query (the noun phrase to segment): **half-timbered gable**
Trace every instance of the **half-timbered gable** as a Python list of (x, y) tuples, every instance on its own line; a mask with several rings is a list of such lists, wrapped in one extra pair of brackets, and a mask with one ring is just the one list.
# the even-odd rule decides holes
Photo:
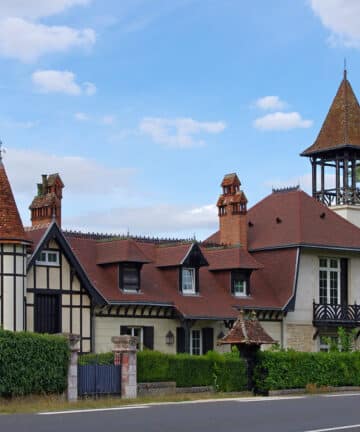
[(29, 238), (33, 238), (36, 246), (29, 260), (27, 268), (26, 323), (26, 330), (44, 333), (74, 333), (80, 335), (80, 348), (82, 352), (90, 352), (93, 348), (93, 313), (95, 305), (104, 303), (103, 297), (92, 286), (57, 224), (54, 220), (47, 229), (31, 230), (27, 232)]

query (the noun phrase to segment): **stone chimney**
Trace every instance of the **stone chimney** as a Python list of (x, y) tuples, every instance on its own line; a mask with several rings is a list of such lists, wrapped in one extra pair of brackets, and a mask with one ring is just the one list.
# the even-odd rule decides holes
[(30, 206), (32, 226), (43, 225), (50, 224), (55, 219), (61, 228), (61, 210), (62, 190), (64, 185), (58, 173), (49, 175), (43, 174), (42, 177), (42, 182), (37, 185), (37, 196), (35, 196)]
[(236, 173), (226, 174), (220, 186), (223, 188), (223, 193), (219, 198), (217, 204), (219, 217), (220, 233), (220, 243), (227, 245), (240, 245), (246, 249), (247, 249), (247, 199), (244, 192), (240, 189), (241, 183)]

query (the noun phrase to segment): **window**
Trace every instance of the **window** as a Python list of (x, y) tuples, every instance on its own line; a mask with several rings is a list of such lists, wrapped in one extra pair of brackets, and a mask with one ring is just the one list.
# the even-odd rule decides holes
[(196, 272), (195, 268), (182, 268), (181, 274), (182, 276), (181, 280), (181, 284), (182, 292), (185, 294), (195, 294), (196, 292)]
[(140, 266), (136, 263), (122, 263), (119, 267), (119, 285), (121, 289), (127, 292), (135, 292), (139, 291), (140, 287)]
[(231, 275), (231, 290), (233, 295), (237, 297), (244, 297), (248, 296), (248, 284), (249, 276), (243, 272), (239, 271), (233, 271)]
[(57, 251), (52, 251), (46, 250), (41, 252), (36, 262), (36, 264), (48, 266), (59, 266), (59, 252)]
[(201, 331), (199, 330), (192, 330), (191, 333), (190, 346), (190, 351), (192, 355), (200, 355), (202, 354), (201, 343)]
[(319, 302), (322, 304), (330, 304), (335, 305), (340, 304), (340, 260), (336, 258), (319, 258)]
[(324, 352), (329, 352), (331, 344), (332, 345), (338, 346), (339, 343), (338, 338), (337, 336), (327, 336), (323, 335), (319, 337), (319, 351)]
[(154, 348), (154, 326), (120, 326), (120, 335), (127, 335), (137, 337), (138, 341), (137, 345), (137, 349), (140, 350), (144, 349), (153, 350)]

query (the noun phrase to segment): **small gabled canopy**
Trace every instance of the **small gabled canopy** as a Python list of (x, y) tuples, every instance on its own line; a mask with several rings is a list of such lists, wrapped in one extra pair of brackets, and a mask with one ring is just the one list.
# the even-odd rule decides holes
[[(61, 250), (69, 261), (70, 265), (74, 268), (79, 279), (95, 303), (99, 305), (103, 305), (107, 303), (104, 298), (92, 284), (82, 266), (76, 257), (71, 247), (57, 224), (55, 219), (46, 230), (43, 234), (28, 262), (27, 269), (28, 270), (32, 267), (38, 258), (42, 249), (46, 248), (46, 246), (51, 240), (55, 240), (59, 245)], [(29, 238), (37, 238), (36, 230), (32, 230), (27, 232)]]
[(24, 229), (16, 204), (13, 194), (5, 169), (5, 168), (0, 156), (0, 242), (4, 244), (4, 241), (29, 243), (26, 236)]
[(341, 83), (317, 138), (314, 143), (301, 154), (303, 156), (310, 156), (320, 154), (325, 151), (338, 149), (345, 147), (354, 147), (360, 149), (360, 106), (351, 86), (347, 78), (346, 69)]
[(242, 344), (251, 345), (272, 344), (276, 342), (264, 329), (258, 320), (254, 311), (252, 313), (250, 318), (245, 318), (243, 309), (241, 310), (237, 319), (233, 326), (230, 330), (228, 334), (221, 339), (218, 343), (221, 344)]
[(186, 244), (174, 246), (163, 247), (159, 247), (157, 251), (157, 267), (166, 267), (185, 266), (196, 267), (207, 266), (208, 263), (201, 250), (197, 243), (193, 243), (189, 244)]
[(97, 258), (97, 264), (101, 265), (103, 264), (107, 264), (125, 262), (129, 262), (143, 264), (151, 262), (151, 260), (143, 253), (134, 240), (130, 239), (120, 240), (106, 241), (100, 242), (96, 244)]
[(221, 185), (221, 187), (224, 187), (233, 185), (237, 186), (241, 186), (241, 183), (236, 173), (229, 173), (231, 174), (226, 174), (223, 179)]

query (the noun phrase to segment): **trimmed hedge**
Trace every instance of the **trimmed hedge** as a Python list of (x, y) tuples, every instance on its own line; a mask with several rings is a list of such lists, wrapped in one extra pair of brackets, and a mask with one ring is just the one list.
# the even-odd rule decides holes
[(70, 352), (67, 340), (62, 336), (45, 335), (23, 332), (16, 333), (0, 329), (0, 395), (4, 397), (31, 394), (56, 393), (62, 393), (66, 388)]
[(259, 362), (255, 369), (254, 379), (256, 390), (261, 393), (266, 393), (270, 390), (300, 388), (304, 388), (308, 384), (314, 384), (318, 386), (360, 386), (360, 352), (349, 353), (341, 352), (335, 352), (327, 353), (323, 352), (311, 353), (291, 351), (277, 352), (259, 352), (258, 357)]
[[(246, 390), (247, 386), (247, 374), (245, 362), (239, 358), (238, 352), (230, 353), (224, 355), (214, 352), (210, 352), (203, 356), (194, 356), (187, 354), (166, 354), (155, 351), (146, 350), (138, 352), (137, 357), (137, 378), (138, 382), (150, 382), (175, 381), (178, 387), (207, 386), (213, 386), (219, 391), (239, 391)], [(103, 364), (113, 364), (113, 353), (104, 353), (102, 354), (88, 354), (82, 355), (79, 359), (79, 365), (94, 363)]]

